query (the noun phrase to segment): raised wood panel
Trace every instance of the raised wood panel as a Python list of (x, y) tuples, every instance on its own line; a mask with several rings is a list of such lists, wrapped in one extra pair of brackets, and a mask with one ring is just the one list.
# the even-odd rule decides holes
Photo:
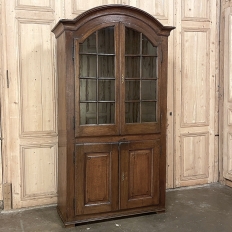
[(24, 136), (51, 135), (56, 135), (56, 88), (54, 70), (53, 50), (51, 32), (51, 22), (41, 21), (35, 21), (29, 22), (21, 19), (19, 22), (19, 65), (20, 89), (21, 129), (21, 135)]
[(209, 142), (209, 135), (207, 131), (207, 133), (193, 134), (182, 134), (181, 137), (181, 181), (192, 180), (194, 180), (208, 178), (209, 174), (208, 165), (209, 167), (209, 150), (208, 146)]
[(51, 145), (45, 145), (41, 144), (40, 146), (33, 145), (29, 146), (21, 146), (21, 167), (22, 189), (22, 193), (21, 200), (35, 199), (42, 198), (50, 196), (55, 196), (57, 192), (57, 144)]
[(110, 170), (111, 172), (110, 164), (111, 166), (110, 157), (110, 153), (87, 153), (85, 157), (85, 171), (86, 169), (85, 178), (86, 176), (85, 185), (85, 205), (102, 204), (106, 204), (110, 202), (110, 191), (111, 187), (110, 180), (111, 175)]
[(159, 176), (160, 162), (160, 140), (156, 140), (152, 141), (140, 141), (128, 143), (124, 143), (120, 144), (120, 157), (121, 187), (121, 202), (121, 209), (145, 206), (148, 205), (155, 205), (161, 203), (161, 199), (159, 194), (159, 190), (163, 188), (162, 183), (158, 181)]
[(182, 34), (182, 64), (181, 87), (181, 108), (182, 106), (181, 125), (182, 127), (199, 126), (205, 126), (209, 124), (209, 94), (210, 90), (209, 79), (209, 29), (183, 29)]
[(201, 21), (209, 21), (210, 19), (210, 1), (208, 0), (182, 0), (182, 20)]
[(160, 19), (168, 19), (168, 6), (169, 0), (155, 0), (151, 1), (137, 0), (127, 0), (128, 5), (131, 5), (139, 8), (143, 10)]
[(152, 191), (151, 193), (152, 185), (152, 178), (151, 180), (153, 169), (153, 165), (152, 161), (153, 151), (152, 149), (149, 149), (145, 150), (138, 150), (130, 151), (130, 167), (129, 171), (130, 171), (129, 177), (130, 175), (129, 188), (129, 200), (132, 200), (137, 198), (141, 198), (146, 196), (148, 197), (152, 197)]
[(77, 144), (76, 147), (75, 170), (75, 192), (76, 198), (75, 205), (76, 203), (75, 212), (76, 215), (87, 214), (91, 214), (99, 212), (105, 212), (118, 209), (118, 144)]
[(227, 175), (230, 174), (228, 175), (232, 175), (232, 151), (231, 153), (232, 149), (232, 133), (228, 133), (228, 136), (227, 145), (228, 143), (227, 147), (228, 145), (227, 160)]
[(16, 9), (19, 10), (39, 11), (54, 11), (54, 1), (56, 0), (16, 0)]
[(231, 126), (232, 124), (232, 109), (228, 109), (228, 125)]
[(72, 9), (73, 7), (72, 13), (75, 14), (79, 14), (85, 11), (97, 6), (111, 4), (115, 4), (119, 3), (119, 0), (90, 0), (86, 1), (80, 0), (72, 0)]

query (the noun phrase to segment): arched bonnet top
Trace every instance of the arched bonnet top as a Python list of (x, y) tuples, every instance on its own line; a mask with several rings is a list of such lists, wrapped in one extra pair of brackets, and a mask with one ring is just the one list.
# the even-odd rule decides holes
[(138, 19), (149, 26), (155, 30), (157, 35), (164, 36), (169, 36), (171, 31), (171, 30), (175, 29), (175, 27), (169, 26), (163, 26), (158, 20), (148, 13), (140, 9), (130, 6), (124, 5), (115, 4), (111, 5), (105, 5), (96, 7), (86, 11), (78, 16), (72, 20), (67, 19), (63, 19), (58, 22), (52, 30), (56, 37), (57, 38), (65, 31), (76, 31), (79, 27), (92, 20), (94, 20), (100, 17), (107, 16), (120, 16), (118, 17), (123, 16), (129, 18), (133, 18)]

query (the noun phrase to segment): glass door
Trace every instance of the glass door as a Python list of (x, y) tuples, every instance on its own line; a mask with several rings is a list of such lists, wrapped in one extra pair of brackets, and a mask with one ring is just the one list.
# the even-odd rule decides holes
[(77, 40), (75, 45), (76, 59), (75, 71), (76, 77), (76, 126), (76, 136), (90, 136), (107, 135), (159, 133), (160, 127), (159, 78), (159, 71), (161, 63), (158, 57), (160, 50), (159, 46), (153, 43), (142, 33), (131, 28), (124, 26), (121, 22), (114, 25), (102, 28), (89, 35), (85, 38), (81, 40)]
[(85, 136), (98, 135), (113, 135), (118, 133), (119, 127), (117, 122), (118, 120), (118, 112), (115, 110), (120, 107), (116, 107), (118, 101), (116, 101), (116, 89), (117, 85), (116, 78), (118, 72), (116, 66), (116, 57), (117, 53), (116, 48), (117, 41), (115, 39), (115, 26), (111, 26), (96, 31), (90, 35), (82, 42), (76, 43), (76, 54), (78, 49), (76, 68), (77, 66), (76, 72), (77, 88), (78, 98), (76, 108), (77, 106), (77, 135)]
[(122, 50), (124, 63), (125, 65), (122, 72), (122, 83), (124, 95), (121, 104), (122, 104), (123, 112), (121, 120), (122, 122), (122, 133), (125, 134), (150, 133), (157, 133), (160, 129), (159, 102), (158, 93), (159, 77), (158, 73), (159, 67), (159, 63), (158, 56), (159, 50), (158, 46), (153, 45), (144, 34), (131, 28), (125, 27), (125, 44)]

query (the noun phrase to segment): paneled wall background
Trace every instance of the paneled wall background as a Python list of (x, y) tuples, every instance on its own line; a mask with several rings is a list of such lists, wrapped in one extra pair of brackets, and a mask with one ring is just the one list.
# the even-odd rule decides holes
[(220, 109), (220, 119), (219, 123), (220, 135), (219, 147), (220, 155), (220, 161), (219, 166), (221, 175), (220, 176), (220, 180), (232, 188), (232, 67), (232, 6), (232, 2), (228, 0), (222, 0), (222, 7), (220, 29), (221, 27), (220, 35), (221, 39), (220, 54), (221, 65), (220, 66)]
[(175, 101), (175, 127), (174, 131), (175, 161), (175, 186), (186, 186), (202, 184), (217, 181), (217, 160), (217, 150), (214, 146), (215, 142), (215, 135), (217, 135), (215, 124), (217, 123), (217, 114), (215, 110), (217, 105), (215, 84), (217, 76), (217, 46), (218, 42), (217, 31), (217, 10), (216, 12), (217, 1), (200, 1), (185, 0), (176, 2), (176, 26), (174, 47), (175, 47), (174, 57), (176, 58), (174, 75), (175, 85), (174, 91)]
[(215, 135), (217, 135), (217, 114), (216, 110), (217, 102), (215, 85), (217, 81), (217, 49), (218, 40), (217, 31), (218, 23), (217, 4), (219, 0), (88, 0), (84, 1), (80, 0), (18, 0), (12, 1), (0, 0), (2, 8), (1, 15), (1, 25), (2, 31), (1, 40), (2, 60), (1, 64), (2, 88), (1, 96), (3, 144), (3, 179), (0, 171), (0, 201), (2, 198), (1, 183), (12, 183), (12, 190), (13, 208), (17, 208), (56, 203), (57, 187), (57, 114), (56, 49), (54, 36), (51, 32), (52, 27), (62, 18), (72, 18), (93, 7), (104, 4), (125, 4), (137, 7), (146, 11), (154, 16), (162, 23), (166, 25), (177, 26), (169, 38), (168, 99), (167, 154), (167, 188), (203, 184), (218, 181), (218, 168), (217, 149)]

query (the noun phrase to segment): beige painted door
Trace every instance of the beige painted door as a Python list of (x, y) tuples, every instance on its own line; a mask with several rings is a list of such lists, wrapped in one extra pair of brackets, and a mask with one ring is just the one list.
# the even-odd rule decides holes
[(4, 58), (3, 67), (4, 72), (9, 74), (4, 76), (4, 84), (3, 88), (5, 101), (3, 108), (5, 117), (4, 138), (4, 183), (12, 183), (12, 196), (13, 208), (17, 208), (47, 204), (56, 203), (57, 187), (57, 180), (56, 176), (57, 170), (57, 120), (56, 109), (57, 105), (55, 65), (56, 61), (55, 54), (55, 40), (52, 35), (51, 30), (60, 17), (64, 17), (62, 1), (48, 0), (18, 0), (12, 1), (2, 0), (4, 26), (3, 31)]
[(223, 141), (221, 142), (222, 148), (222, 157), (223, 165), (222, 169), (223, 175), (223, 181), (228, 185), (232, 187), (232, 129), (232, 7), (227, 7), (224, 12), (225, 14), (222, 31), (224, 37), (223, 60), (223, 64), (224, 78), (221, 79), (225, 80), (221, 82), (224, 91), (224, 95), (222, 98), (221, 106), (222, 114), (221, 122)]
[(175, 23), (176, 29), (174, 32), (174, 54), (175, 52), (174, 64), (175, 70), (174, 75), (175, 83), (174, 87), (175, 99), (175, 132), (174, 136), (175, 152), (175, 187), (204, 184), (217, 181), (217, 149), (215, 149), (215, 144), (217, 140), (217, 132), (215, 126), (215, 120), (217, 120), (216, 107), (215, 103), (216, 95), (215, 85), (217, 68), (216, 58), (217, 30), (216, 32), (217, 22), (217, 0), (184, 0), (186, 1), (175, 0)]

